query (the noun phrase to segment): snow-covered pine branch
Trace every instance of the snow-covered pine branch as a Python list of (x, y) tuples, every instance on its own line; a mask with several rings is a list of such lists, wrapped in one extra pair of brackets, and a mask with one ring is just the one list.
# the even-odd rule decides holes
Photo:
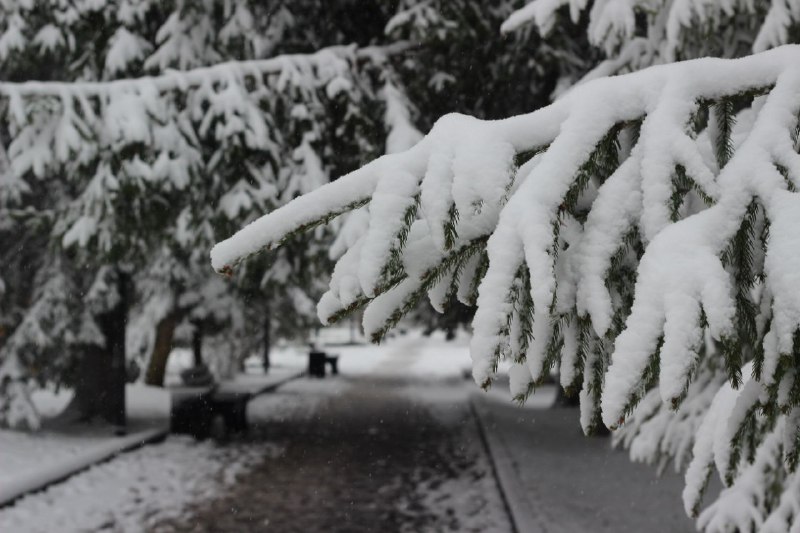
[[(94, 168), (94, 178), (81, 197), (75, 200), (72, 219), (64, 230), (64, 244), (85, 244), (96, 235), (103, 249), (112, 246), (111, 231), (99, 235), (109, 196), (104, 193), (118, 187), (121, 179), (140, 186), (152, 184), (178, 191), (188, 190), (196, 174), (213, 171), (225, 151), (236, 147), (268, 154), (274, 168), (284, 167), (286, 159), (314, 157), (309, 142), (316, 140), (312, 131), (298, 146), (286, 147), (282, 135), (288, 134), (278, 115), (297, 121), (307, 120), (323, 108), (322, 99), (334, 99), (341, 93), (355, 95), (369, 89), (352, 75), (358, 61), (375, 61), (384, 52), (378, 49), (359, 52), (353, 47), (335, 47), (307, 55), (280, 56), (273, 59), (226, 63), (184, 72), (171, 71), (159, 76), (101, 82), (0, 82), (0, 98), (4, 103), (12, 140), (8, 149), (11, 171), (3, 189), (6, 197), (17, 198), (30, 187), (26, 181), (51, 177), (66, 168)], [(231, 199), (223, 198), (219, 208), (235, 219), (242, 203), (281, 203), (275, 195), (306, 192), (321, 182), (287, 191), (270, 183), (268, 167), (250, 165), (251, 179), (238, 182), (245, 190), (234, 190)], [(209, 139), (219, 145), (210, 155), (201, 144)]]
[(792, 42), (791, 34), (800, 22), (800, 4), (793, 0), (678, 0), (667, 2), (653, 2), (649, 0), (598, 0), (590, 3), (585, 0), (532, 0), (509, 16), (500, 28), (504, 32), (514, 32), (527, 25), (534, 25), (542, 35), (549, 35), (560, 23), (559, 18), (566, 15), (577, 25), (585, 12), (588, 20), (586, 31), (590, 43), (602, 50), (606, 56), (585, 78), (590, 79), (610, 74), (641, 69), (651, 65), (706, 56), (737, 57), (750, 52), (760, 52)]
[[(753, 372), (751, 384), (711, 403), (707, 416), (713, 420), (714, 404), (735, 405), (740, 415), (723, 428), (715, 453), (722, 478), (729, 483), (737, 477), (743, 424), (752, 417), (754, 406), (784, 410), (800, 405), (800, 380), (795, 379), (800, 309), (796, 228), (800, 223), (798, 131), (800, 104), (800, 46), (786, 46), (739, 60), (704, 59), (653, 67), (640, 72), (583, 83), (549, 106), (529, 114), (498, 121), (483, 121), (457, 114), (443, 117), (423, 140), (407, 152), (385, 156), (257, 220), (211, 250), (213, 268), (226, 272), (250, 254), (274, 248), (290, 235), (364, 205), (363, 230), (337, 262), (330, 288), (317, 309), (325, 322), (365, 304), (364, 329), (376, 341), (428, 291), (437, 306), (446, 292), (471, 303), (479, 282), (472, 348), (475, 381), (489, 387), (500, 359), (511, 360), (512, 393), (523, 400), (554, 365), (560, 368), (563, 386), (581, 390), (582, 424), (588, 432), (602, 420), (608, 427), (618, 428), (646, 395), (650, 405), (679, 409), (689, 393), (701, 414), (711, 402), (704, 389), (692, 393), (696, 379), (718, 391), (720, 370), (736, 387)], [(694, 474), (686, 479), (699, 492), (706, 477)], [(695, 448), (693, 469), (705, 469), (702, 457)], [(796, 454), (797, 441), (787, 438), (789, 455)]]

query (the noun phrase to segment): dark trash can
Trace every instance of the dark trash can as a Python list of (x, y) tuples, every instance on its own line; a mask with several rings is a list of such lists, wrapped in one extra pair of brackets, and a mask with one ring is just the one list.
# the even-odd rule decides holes
[(327, 370), (325, 369), (327, 354), (324, 352), (316, 350), (309, 351), (308, 374), (311, 377), (317, 377), (324, 378)]

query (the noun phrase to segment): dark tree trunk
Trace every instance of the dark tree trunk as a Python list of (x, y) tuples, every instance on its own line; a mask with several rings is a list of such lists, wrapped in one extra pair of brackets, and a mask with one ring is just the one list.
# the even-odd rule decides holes
[(116, 427), (119, 433), (124, 432), (126, 421), (125, 391), (126, 377), (125, 333), (130, 301), (131, 282), (128, 275), (117, 271), (117, 281), (120, 300), (114, 308), (96, 317), (97, 322), (105, 338), (106, 346), (88, 345), (77, 364), (73, 399), (55, 423), (60, 424), (99, 421), (111, 424)]
[(201, 320), (194, 323), (195, 327), (192, 339), (192, 347), (193, 351), (194, 367), (199, 367), (203, 366), (202, 348), (203, 330), (203, 324)]
[(271, 365), (270, 357), (271, 339), (271, 322), (269, 306), (266, 306), (266, 315), (264, 320), (263, 333), (263, 357), (262, 364), (265, 373), (268, 373)]
[(166, 367), (169, 355), (171, 351), (174, 334), (179, 318), (179, 313), (176, 311), (172, 311), (163, 318), (156, 326), (156, 336), (152, 352), (145, 376), (145, 382), (147, 385), (163, 387)]

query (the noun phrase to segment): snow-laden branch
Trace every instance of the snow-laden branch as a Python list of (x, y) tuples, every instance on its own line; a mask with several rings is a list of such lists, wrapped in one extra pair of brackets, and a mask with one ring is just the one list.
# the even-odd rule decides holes
[(106, 81), (63, 82), (57, 81), (36, 81), (14, 82), (0, 81), (0, 94), (10, 98), (21, 97), (63, 97), (67, 95), (79, 94), (85, 97), (105, 96), (115, 93), (137, 93), (154, 90), (159, 92), (180, 91), (203, 85), (212, 85), (233, 79), (242, 80), (248, 78), (257, 80), (269, 75), (280, 74), (288, 81), (293, 77), (313, 75), (317, 77), (329, 78), (346, 73), (349, 68), (348, 59), (382, 61), (389, 56), (402, 53), (414, 46), (406, 42), (396, 42), (388, 46), (378, 47), (332, 46), (310, 54), (288, 54), (266, 59), (231, 61), (185, 71), (168, 69), (164, 74)]
[[(678, 0), (655, 5), (648, 0), (600, 0), (590, 3), (585, 0), (532, 0), (521, 8), (513, 12), (501, 26), (502, 32), (511, 32), (533, 23), (544, 36), (551, 31), (556, 24), (558, 10), (567, 6), (573, 22), (577, 22), (584, 10), (589, 10), (589, 23), (587, 31), (590, 41), (595, 45), (601, 47), (610, 55), (632, 39), (637, 32), (636, 13), (648, 13), (649, 17), (647, 33), (653, 42), (661, 42), (662, 49), (671, 55), (683, 47), (682, 34), (699, 22), (707, 28), (719, 26), (721, 21), (738, 13), (754, 17), (765, 7), (757, 2), (726, 0)], [(759, 52), (787, 43), (790, 25), (800, 20), (800, 6), (794, 2), (785, 0), (769, 0), (769, 6), (760, 26), (753, 47), (754, 51)]]
[(603, 51), (607, 58), (598, 65), (588, 78), (630, 70), (636, 70), (655, 64), (696, 57), (697, 40), (705, 44), (699, 47), (707, 54), (729, 56), (746, 44), (754, 52), (760, 52), (792, 42), (790, 29), (800, 21), (800, 4), (791, 0), (748, 1), (726, 0), (678, 0), (667, 2), (653, 2), (649, 0), (598, 0), (590, 3), (585, 0), (531, 0), (521, 8), (511, 13), (501, 26), (501, 31), (505, 33), (516, 31), (527, 25), (534, 25), (541, 35), (546, 36), (559, 24), (560, 10), (567, 10), (573, 23), (577, 23), (585, 11), (588, 21), (586, 31), (589, 42)]
[[(286, 55), (264, 60), (232, 62), (186, 71), (170, 71), (162, 75), (104, 82), (0, 82), (0, 97), (11, 142), (8, 147), (9, 170), (3, 188), (3, 197), (19, 200), (30, 188), (30, 181), (65, 172), (77, 179), (88, 171), (93, 177), (81, 196), (74, 201), (69, 220), (62, 223), (63, 245), (86, 244), (94, 238), (106, 248), (114, 243), (113, 229), (105, 219), (115, 210), (107, 208), (123, 180), (139, 189), (156, 187), (161, 191), (186, 191), (199, 176), (219, 174), (220, 162), (239, 149), (237, 159), (251, 174), (249, 181), (238, 175), (233, 183), (212, 182), (227, 189), (218, 192), (220, 210), (231, 220), (254, 207), (262, 214), (268, 205), (276, 205), (327, 180), (326, 170), (320, 166), (314, 146), (327, 125), (326, 102), (346, 96), (349, 106), (361, 101), (395, 102), (391, 118), (398, 123), (403, 121), (401, 95), (390, 87), (379, 94), (372, 86), (368, 71), (412, 46), (401, 42), (384, 47), (337, 46), (306, 55)], [(391, 127), (401, 143), (411, 129)], [(255, 155), (247, 161), (241, 157), (241, 149)], [(286, 144), (300, 137), (299, 147)]]
[[(713, 99), (774, 85), (780, 72), (789, 68), (798, 55), (798, 47), (789, 46), (760, 55), (736, 60), (707, 59), (655, 67), (645, 72), (597, 80), (581, 86), (562, 99), (547, 107), (529, 114), (496, 121), (482, 121), (468, 117), (452, 115), (442, 118), (424, 140), (406, 153), (385, 156), (263, 217), (212, 249), (212, 264), (217, 271), (233, 266), (245, 257), (259, 250), (273, 248), (289, 234), (335, 213), (344, 212), (368, 200), (374, 192), (380, 176), (390, 169), (422, 175), (435, 154), (441, 153), (455, 164), (460, 156), (465, 161), (481, 140), (490, 139), (495, 144), (507, 144), (516, 153), (548, 146), (559, 136), (566, 152), (560, 155), (548, 155), (548, 160), (559, 161), (587, 155), (576, 151), (576, 146), (593, 146), (614, 123), (641, 119), (665, 95), (662, 114), (669, 120), (671, 129), (683, 129), (697, 99)], [(682, 151), (687, 163), (696, 164), (698, 154)], [(660, 208), (655, 220), (651, 224), (658, 226), (664, 223), (664, 211)], [(573, 175), (579, 161), (558, 174)], [(482, 149), (479, 158), (488, 159), (493, 155)], [(443, 215), (440, 208), (435, 215), (440, 221), (433, 227), (440, 226)], [(708, 172), (700, 172), (702, 179), (708, 181)], [(678, 117), (667, 115), (678, 110)], [(562, 126), (574, 126), (563, 132)], [(433, 182), (434, 176), (431, 172), (428, 181)]]
[[(426, 294), (438, 309), (452, 296), (477, 306), (471, 349), (475, 381), (489, 387), (501, 359), (510, 360), (512, 395), (524, 400), (553, 366), (559, 366), (564, 387), (581, 390), (582, 425), (588, 431), (600, 423), (617, 428), (638, 405), (653, 416), (659, 403), (676, 410), (690, 396), (689, 408), (701, 414), (711, 403), (705, 387), (718, 387), (720, 371), (735, 385), (750, 374), (740, 421), (726, 425), (713, 456), (723, 478), (735, 477), (738, 458), (732, 444), (753, 407), (764, 402), (788, 409), (800, 402), (792, 355), (799, 351), (800, 307), (797, 227), (800, 223), (800, 158), (797, 135), (800, 106), (800, 46), (787, 46), (737, 60), (703, 59), (654, 67), (631, 74), (586, 82), (549, 106), (529, 114), (492, 122), (459, 115), (444, 116), (423, 140), (406, 152), (388, 155), (257, 220), (211, 250), (213, 268), (225, 272), (248, 255), (277, 246), (290, 235), (362, 205), (348, 239), (317, 312), (327, 322), (365, 305), (364, 330), (376, 341)], [(695, 415), (684, 429), (693, 433), (699, 426)], [(678, 450), (688, 456), (685, 443)]]

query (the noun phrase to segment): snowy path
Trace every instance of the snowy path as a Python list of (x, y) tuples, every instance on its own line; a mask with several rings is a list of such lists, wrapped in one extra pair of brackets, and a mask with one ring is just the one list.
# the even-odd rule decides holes
[[(250, 409), (251, 420), (259, 424), (250, 438), (270, 440), (286, 451), (278, 458), (262, 462), (246, 473), (220, 498), (195, 506), (192, 517), (161, 522), (159, 531), (263, 531), (300, 532), (421, 531), (508, 532), (511, 527), (469, 407), (468, 396), (471, 385), (458, 376), (442, 381), (421, 380), (401, 374), (419, 363), (419, 351), (414, 341), (375, 353), (381, 358), (380, 375), (320, 380), (301, 380), (287, 385), (277, 394), (257, 399)], [(295, 410), (287, 416), (289, 401)]]
[[(469, 410), (468, 395), (474, 388), (461, 377), (469, 362), (464, 342), (452, 343), (411, 335), (394, 339), (381, 346), (351, 346), (338, 348), (342, 377), (320, 380), (300, 379), (283, 386), (279, 391), (253, 399), (248, 408), (248, 417), (257, 427), (250, 435), (223, 446), (179, 437), (118, 457), (38, 493), (27, 496), (0, 512), (0, 531), (33, 532), (118, 531), (136, 533), (146, 531), (262, 531), (268, 519), (274, 531), (360, 531), (377, 529), (391, 531), (510, 531), (509, 523)], [(276, 353), (279, 363), (306, 362), (302, 349)]]
[(625, 451), (611, 450), (608, 437), (584, 437), (579, 427), (577, 409), (559, 408), (540, 410), (522, 410), (513, 405), (475, 395), (476, 408), (491, 439), (492, 452), (504, 463), (505, 477), (511, 480), (505, 491), (516, 488), (511, 495), (523, 509), (523, 523), (518, 524), (521, 531), (552, 533), (637, 533), (645, 531), (664, 533), (695, 532), (692, 521), (683, 514), (680, 497), (684, 479), (668, 469), (660, 479), (652, 466), (631, 463)]

